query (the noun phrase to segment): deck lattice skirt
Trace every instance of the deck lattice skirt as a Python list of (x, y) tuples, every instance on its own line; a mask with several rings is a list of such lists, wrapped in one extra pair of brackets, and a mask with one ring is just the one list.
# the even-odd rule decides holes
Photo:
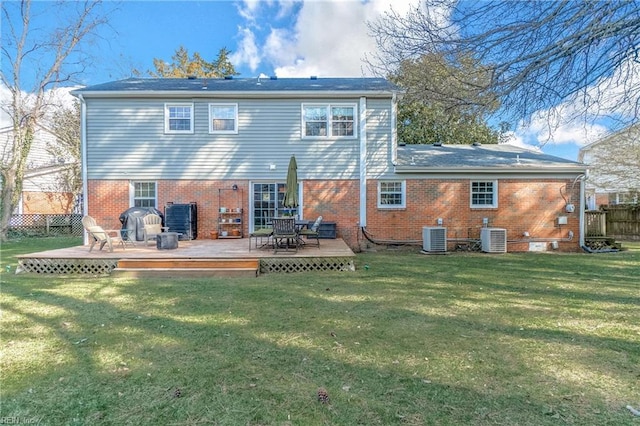
[(31, 258), (20, 260), (18, 265), (17, 272), (23, 272), (43, 274), (85, 274), (98, 275), (109, 274), (117, 265), (118, 259), (76, 259), (54, 258)]
[(263, 258), (260, 262), (260, 273), (288, 273), (314, 271), (355, 271), (354, 263), (352, 258), (338, 257), (333, 258), (325, 257), (312, 258), (292, 257), (286, 258)]

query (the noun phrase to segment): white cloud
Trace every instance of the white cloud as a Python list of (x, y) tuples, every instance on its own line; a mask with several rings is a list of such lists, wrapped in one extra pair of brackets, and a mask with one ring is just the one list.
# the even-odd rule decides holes
[[(350, 0), (296, 1), (289, 0), (277, 2), (278, 9), (276, 17), (282, 20), (283, 25), (279, 27), (276, 18), (271, 24), (269, 32), (259, 41), (259, 34), (263, 29), (263, 22), (268, 16), (267, 12), (277, 3), (271, 2), (260, 3), (255, 1), (243, 2), (241, 9), (245, 24), (239, 32), (240, 43), (238, 52), (233, 58), (235, 64), (248, 64), (253, 71), (267, 67), (281, 77), (305, 77), (316, 75), (321, 77), (342, 76), (358, 76), (367, 75), (368, 71), (363, 61), (365, 55), (376, 50), (375, 42), (368, 34), (367, 22), (378, 18), (393, 5), (395, 11), (403, 13), (411, 6), (411, 2), (394, 3), (390, 0)], [(294, 24), (289, 20), (283, 18), (294, 18)], [(252, 42), (256, 49), (250, 49)]]
[[(45, 94), (45, 120), (49, 119), (58, 107), (71, 108), (75, 99), (70, 93), (73, 90), (80, 88), (80, 86), (76, 86), (74, 87), (62, 87), (47, 91)], [(12, 122), (11, 118), (7, 112), (11, 105), (12, 97), (11, 92), (7, 87), (0, 83), (0, 128), (12, 126)], [(22, 95), (28, 103), (33, 97), (25, 92)]]
[(231, 62), (236, 64), (241, 63), (246, 63), (252, 71), (255, 71), (258, 67), (262, 58), (259, 52), (254, 33), (248, 28), (240, 28), (241, 39), (236, 52), (231, 54), (230, 57)]
[(610, 77), (603, 78), (591, 87), (549, 110), (540, 111), (533, 116), (529, 125), (525, 126), (521, 123), (515, 133), (516, 138), (526, 144), (537, 146), (564, 145), (574, 145), (578, 148), (598, 140), (617, 128), (619, 122), (626, 123), (636, 114), (637, 93), (640, 89), (640, 65), (629, 60), (615, 70)]

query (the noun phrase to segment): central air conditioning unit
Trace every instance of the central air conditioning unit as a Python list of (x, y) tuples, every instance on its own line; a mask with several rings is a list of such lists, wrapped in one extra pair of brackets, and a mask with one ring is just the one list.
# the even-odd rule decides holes
[(446, 252), (447, 246), (446, 227), (423, 227), (423, 251), (428, 252)]
[(496, 228), (481, 228), (481, 241), (482, 251), (488, 253), (506, 253), (507, 249), (507, 233), (506, 229)]

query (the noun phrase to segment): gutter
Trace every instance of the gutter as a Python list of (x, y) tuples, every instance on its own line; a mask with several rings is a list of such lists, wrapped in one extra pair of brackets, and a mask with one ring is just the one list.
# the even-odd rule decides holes
[(250, 90), (244, 91), (223, 91), (205, 90), (197, 91), (191, 90), (177, 91), (140, 90), (142, 91), (85, 91), (73, 93), (76, 96), (83, 96), (87, 98), (137, 98), (141, 97), (158, 98), (214, 98), (218, 97), (237, 98), (298, 98), (302, 97), (309, 98), (325, 98), (329, 97), (333, 98), (376, 97), (389, 98), (394, 96), (395, 92), (386, 90), (380, 91), (296, 91), (289, 90), (269, 91)]
[(540, 174), (547, 174), (551, 172), (556, 173), (584, 173), (584, 167), (566, 166), (559, 166), (529, 167), (525, 168), (520, 166), (506, 167), (440, 167), (409, 166), (395, 166), (394, 171), (397, 174), (459, 174), (480, 173), (503, 174), (521, 174), (526, 173), (539, 175)]

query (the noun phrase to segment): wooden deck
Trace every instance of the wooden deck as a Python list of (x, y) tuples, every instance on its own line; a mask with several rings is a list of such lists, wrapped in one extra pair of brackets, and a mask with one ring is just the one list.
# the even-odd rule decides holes
[(89, 253), (89, 246), (79, 246), (35, 253), (18, 256), (19, 262), (17, 273), (23, 272), (45, 274), (91, 274), (96, 275), (116, 273), (133, 272), (137, 275), (178, 275), (209, 275), (215, 268), (219, 272), (226, 270), (229, 274), (237, 268), (230, 266), (230, 261), (242, 263), (244, 268), (247, 263), (242, 261), (253, 260), (257, 266), (254, 273), (302, 272), (313, 270), (334, 270), (347, 271), (354, 270), (355, 253), (340, 239), (322, 239), (319, 248), (313, 245), (289, 252), (279, 251), (276, 255), (271, 248), (249, 249), (249, 238), (240, 239), (179, 241), (178, 248), (170, 250), (159, 250), (152, 244), (145, 246), (144, 242), (128, 243), (124, 250), (119, 245), (110, 253), (106, 247), (101, 251), (96, 247)]

